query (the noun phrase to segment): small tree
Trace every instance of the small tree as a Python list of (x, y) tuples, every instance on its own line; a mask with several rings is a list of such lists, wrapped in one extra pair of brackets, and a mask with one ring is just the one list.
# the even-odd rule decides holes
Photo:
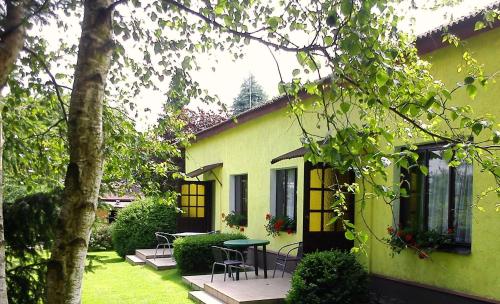
[(256, 81), (254, 76), (250, 75), (247, 79), (245, 79), (241, 86), (240, 92), (236, 98), (234, 99), (232, 107), (233, 115), (237, 115), (254, 107), (263, 103), (267, 100), (267, 96), (260, 85)]

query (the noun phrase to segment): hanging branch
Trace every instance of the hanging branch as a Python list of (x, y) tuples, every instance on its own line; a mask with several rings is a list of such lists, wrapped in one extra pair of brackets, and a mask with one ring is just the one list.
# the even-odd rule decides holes
[[(29, 53), (37, 59), (44, 69), (49, 77), (55, 89), (57, 98), (59, 102), (63, 116), (64, 121), (65, 120), (66, 124), (68, 123), (68, 119), (66, 111), (64, 102), (62, 98), (62, 95), (59, 88), (63, 88), (56, 80), (56, 79), (50, 70), (47, 64), (43, 58), (36, 52), (28, 47), (24, 46), (23, 49), (24, 50)], [(68, 88), (69, 87), (64, 86), (64, 88)]]

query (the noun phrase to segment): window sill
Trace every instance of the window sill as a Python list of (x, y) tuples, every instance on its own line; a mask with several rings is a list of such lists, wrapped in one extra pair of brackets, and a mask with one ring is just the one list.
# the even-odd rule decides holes
[(471, 253), (471, 248), (470, 246), (460, 245), (450, 245), (446, 246), (443, 246), (437, 249), (438, 252), (442, 252), (451, 253), (462, 255), (470, 255)]

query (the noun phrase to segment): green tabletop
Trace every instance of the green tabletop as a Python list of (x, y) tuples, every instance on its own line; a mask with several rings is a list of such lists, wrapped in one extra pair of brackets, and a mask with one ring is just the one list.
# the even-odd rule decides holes
[(244, 248), (252, 246), (258, 246), (267, 245), (271, 242), (267, 240), (247, 239), (238, 239), (236, 240), (229, 240), (224, 242), (223, 244), (228, 247), (235, 248)]

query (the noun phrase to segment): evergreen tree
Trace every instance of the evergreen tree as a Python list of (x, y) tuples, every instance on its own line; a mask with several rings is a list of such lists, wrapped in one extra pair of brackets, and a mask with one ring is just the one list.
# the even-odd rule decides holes
[(250, 75), (247, 79), (245, 79), (241, 86), (240, 92), (236, 98), (234, 99), (232, 107), (233, 115), (239, 114), (263, 103), (267, 100), (267, 97), (261, 86), (257, 83), (254, 76)]

